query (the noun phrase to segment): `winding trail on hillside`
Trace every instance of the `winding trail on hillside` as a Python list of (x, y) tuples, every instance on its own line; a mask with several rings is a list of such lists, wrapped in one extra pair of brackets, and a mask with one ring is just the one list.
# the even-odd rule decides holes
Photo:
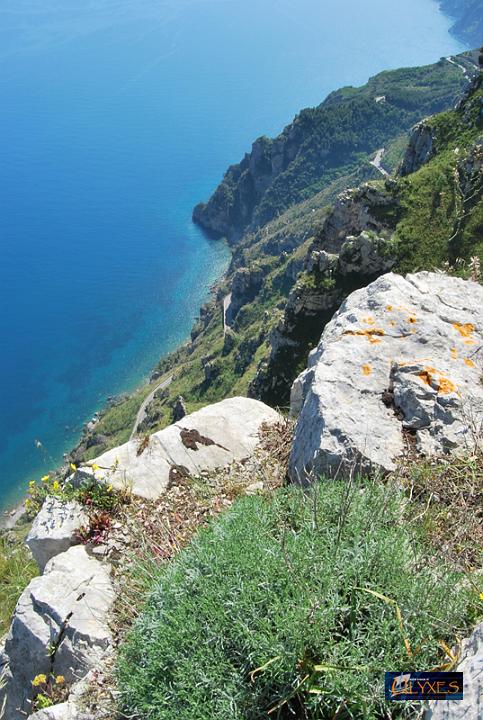
[(370, 164), (377, 169), (380, 173), (386, 177), (390, 174), (382, 167), (381, 162), (385, 152), (385, 148), (380, 148), (376, 153), (374, 159), (370, 161)]
[(471, 78), (469, 73), (466, 67), (457, 62), (450, 56), (449, 56), (445, 58), (448, 62), (457, 67), (462, 71), (466, 79), (470, 80)]
[(230, 327), (230, 325), (227, 319), (227, 317), (232, 298), (232, 294), (231, 292), (223, 298), (223, 324), (224, 334), (226, 334), (226, 330)]
[(152, 401), (157, 391), (166, 387), (170, 385), (173, 380), (174, 376), (172, 375), (160, 382), (153, 390), (145, 399), (141, 405), (137, 414), (131, 434), (129, 439), (132, 440), (137, 432), (139, 426), (143, 421), (146, 417), (146, 411), (148, 406)]

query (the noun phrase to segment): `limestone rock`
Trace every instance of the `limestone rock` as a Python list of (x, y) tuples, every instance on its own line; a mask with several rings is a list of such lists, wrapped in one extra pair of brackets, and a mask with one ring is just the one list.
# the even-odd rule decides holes
[(79, 528), (88, 524), (88, 518), (81, 505), (76, 501), (64, 502), (54, 497), (47, 497), (33, 523), (27, 538), (26, 542), (42, 573), (49, 559), (65, 551), (71, 546), (78, 544), (77, 533)]
[(439, 454), (465, 447), (473, 447), (483, 424), (483, 387), (480, 382), (483, 363), (483, 288), (478, 284), (434, 273), (423, 272), (405, 277), (387, 273), (365, 288), (350, 295), (325, 329), (318, 347), (309, 355), (309, 368), (293, 383), (290, 412), (295, 416), (299, 414), (290, 463), (290, 473), (293, 480), (307, 480), (314, 474), (342, 472), (354, 463), (366, 472), (371, 469), (394, 470), (404, 448), (403, 431), (414, 435), (416, 447), (423, 454)]
[(173, 421), (176, 422), (180, 420), (187, 415), (187, 412), (183, 396), (178, 396), (175, 402), (173, 409)]
[(2, 692), (6, 693), (6, 717), (10, 720), (19, 720), (24, 717), (22, 711), (29, 712), (32, 689), (31, 682), (38, 673), (63, 675), (69, 685), (85, 676), (90, 669), (99, 665), (113, 642), (107, 621), (108, 614), (114, 600), (114, 592), (109, 573), (109, 567), (90, 557), (83, 546), (75, 546), (49, 561), (43, 575), (32, 580), (19, 599), (6, 642), (5, 651), (8, 658), (7, 682), (5, 690), (0, 691), (0, 707), (3, 700)]
[[(166, 489), (173, 473), (180, 468), (193, 475), (202, 471), (225, 467), (235, 460), (242, 460), (251, 456), (258, 442), (259, 429), (263, 423), (276, 422), (280, 417), (273, 409), (258, 401), (240, 397), (227, 399), (199, 410), (176, 423), (152, 435), (146, 448), (135, 439), (103, 454), (95, 462), (100, 468), (108, 470), (106, 479), (117, 488), (130, 487), (134, 494), (148, 498), (158, 498)], [(81, 468), (81, 474), (85, 477), (92, 473), (91, 468)]]
[(391, 252), (391, 247), (390, 243), (382, 237), (377, 236), (376, 234), (365, 231), (358, 236), (348, 236), (342, 245), (339, 256), (337, 269), (343, 277), (355, 273), (367, 277), (373, 277), (387, 271), (393, 267), (395, 263), (395, 259)]
[(58, 704), (37, 712), (30, 716), (30, 720), (78, 720), (78, 714), (74, 705), (71, 703), (65, 702), (67, 703)]
[(463, 701), (435, 701), (430, 704), (430, 708), (424, 713), (424, 720), (480, 720), (483, 716), (483, 624), (479, 624), (470, 638), (464, 641), (461, 652), (461, 659), (456, 670), (463, 673), (464, 686)]
[(368, 184), (364, 184), (357, 188), (346, 190), (339, 195), (333, 207), (324, 224), (321, 235), (314, 244), (314, 249), (321, 249), (328, 253), (339, 253), (343, 244), (348, 236), (357, 235), (366, 230), (378, 233), (384, 225), (380, 218), (384, 216), (386, 210), (394, 205), (394, 199), (391, 193), (380, 187)]
[(422, 121), (412, 129), (408, 145), (405, 154), (398, 171), (398, 175), (405, 176), (411, 174), (419, 169), (430, 160), (434, 153), (434, 147), (435, 139), (434, 128), (426, 121)]
[(255, 265), (249, 268), (247, 267), (242, 267), (236, 270), (233, 277), (231, 289), (231, 300), (226, 313), (226, 320), (228, 325), (231, 325), (235, 319), (241, 307), (250, 302), (255, 298), (261, 287), (264, 275), (263, 269)]

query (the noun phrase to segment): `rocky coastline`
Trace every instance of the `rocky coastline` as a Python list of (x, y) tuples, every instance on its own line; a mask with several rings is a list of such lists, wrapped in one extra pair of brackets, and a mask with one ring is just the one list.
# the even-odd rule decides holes
[[(119, 604), (128, 585), (132, 549), (149, 544), (159, 562), (172, 559), (200, 528), (245, 495), (270, 495), (284, 484), (310, 486), (322, 476), (327, 481), (344, 480), (349, 488), (356, 474), (401, 485), (405, 471), (426, 459), (430, 464), (469, 456), (481, 469), (483, 417), (483, 292), (478, 231), (483, 189), (482, 89), (473, 60), (464, 57), (474, 81), (445, 61), (423, 71), (423, 79), (449, 77), (445, 98), (430, 96), (397, 127), (397, 138), (413, 124), (408, 140), (390, 176), (382, 178), (371, 164), (373, 146), (356, 170), (344, 161), (339, 178), (301, 201), (295, 189), (281, 204), (265, 205), (301, 151), (301, 165), (320, 134), (306, 132), (315, 115), (301, 114), (279, 139), (255, 141), (251, 154), (230, 170), (210, 202), (195, 209), (194, 218), (214, 234), (228, 236), (234, 250), (228, 274), (217, 283), (192, 332), (190, 341), (155, 368), (150, 384), (132, 396), (116, 400), (86, 424), (80, 445), (67, 457), (64, 467), (33, 484), (26, 504), (8, 517), (11, 527), (27, 511), (31, 524), (25, 541), (41, 573), (21, 592), (7, 637), (0, 644), (0, 705), (7, 720), (109, 720), (118, 701), (111, 671), (122, 639)], [(482, 627), (462, 619), (467, 639), (456, 648), (444, 647), (451, 668), (465, 668), (466, 697), (456, 709), (441, 701), (424, 710), (425, 719), (478, 719), (478, 697), (483, 696)], [(347, 92), (360, 109), (377, 104), (377, 127), (385, 112), (393, 123), (394, 115), (386, 78), (369, 82), (370, 99)], [(334, 94), (322, 108), (341, 111), (347, 98)], [(420, 77), (394, 74), (396, 91)], [(442, 105), (445, 113), (422, 119), (423, 111)], [(466, 92), (454, 110), (455, 92), (463, 86)], [(227, 182), (233, 192), (226, 201)], [(348, 188), (348, 178), (360, 181)]]

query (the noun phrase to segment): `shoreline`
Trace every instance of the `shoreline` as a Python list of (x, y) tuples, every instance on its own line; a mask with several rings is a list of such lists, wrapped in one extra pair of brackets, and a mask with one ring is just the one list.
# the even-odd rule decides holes
[[(94, 412), (89, 414), (77, 434), (77, 440), (73, 444), (69, 444), (64, 452), (64, 461), (60, 460), (58, 464), (53, 467), (50, 472), (62, 472), (64, 465), (80, 445), (87, 426), (92, 422), (94, 416), (98, 415), (97, 421), (118, 401), (130, 397), (153, 382), (156, 368), (161, 361), (168, 359), (170, 355), (178, 351), (187, 343), (189, 344), (191, 333), (199, 317), (200, 310), (212, 294), (221, 286), (227, 270), (225, 265), (225, 270), (217, 274), (216, 278), (206, 291), (204, 301), (196, 306), (197, 313), (195, 318), (186, 334), (185, 340), (177, 343), (172, 349), (159, 355), (147, 376), (139, 381), (134, 381), (130, 389), (116, 394), (101, 402)], [(12, 491), (4, 506), (0, 501), (0, 512), (3, 516), (7, 516), (16, 510), (24, 501), (24, 490), (20, 487), (18, 492)], [(226, 243), (231, 259), (233, 258), (233, 247)], [(145, 398), (140, 404), (139, 411), (148, 404)], [(225, 241), (210, 239), (214, 243), (220, 243)], [(227, 311), (226, 306), (224, 316), (226, 327)], [(200, 225), (196, 223), (197, 229), (203, 230)], [(155, 387), (151, 395), (159, 388)], [(26, 487), (26, 478), (24, 482)]]
[[(102, 401), (82, 424), (75, 444), (69, 446), (63, 453), (63, 460), (46, 472), (52, 474), (58, 473), (63, 475), (73, 455), (81, 443), (86, 430), (94, 420), (96, 425), (102, 417), (112, 407), (135, 394), (155, 381), (156, 368), (162, 361), (189, 344), (192, 332), (200, 315), (201, 308), (216, 291), (226, 275), (233, 256), (233, 250), (224, 238), (215, 239), (207, 238), (210, 243), (225, 244), (229, 252), (228, 263), (206, 290), (204, 301), (196, 307), (196, 315), (184, 339), (180, 341), (170, 350), (160, 355), (146, 375), (140, 380), (135, 380), (129, 390), (124, 390), (115, 394), (109, 394), (106, 400)], [(18, 493), (13, 490), (4, 506), (0, 497), (0, 534), (13, 529), (25, 515), (25, 505), (27, 489), (27, 480), (25, 480), (25, 493), (21, 488)], [(139, 413), (147, 406), (157, 390), (164, 386), (166, 381), (164, 380), (159, 382), (147, 397), (141, 402), (136, 418), (136, 427), (138, 424)], [(197, 229), (206, 235), (202, 227), (195, 222), (193, 222)], [(174, 373), (170, 373), (172, 381)], [(135, 434), (133, 429), (131, 437)]]
[[(21, 485), (9, 491), (3, 501), (0, 495), (0, 533), (11, 530), (9, 517), (16, 517), (13, 528), (25, 513), (24, 508), (28, 486), (29, 475), (34, 477), (40, 473), (51, 474), (64, 474), (73, 454), (80, 445), (87, 428), (93, 421), (97, 424), (102, 417), (112, 407), (135, 394), (156, 381), (155, 374), (158, 364), (169, 357), (173, 353), (177, 352), (190, 342), (192, 330), (195, 326), (200, 314), (200, 310), (212, 295), (225, 276), (233, 256), (232, 247), (222, 238), (215, 240), (207, 236), (203, 229), (189, 217), (198, 231), (202, 233), (210, 244), (224, 244), (229, 252), (229, 256), (222, 266), (216, 268), (216, 277), (207, 287), (204, 294), (204, 299), (193, 308), (193, 320), (184, 338), (178, 340), (171, 349), (161, 353), (156, 359), (148, 372), (128, 384), (128, 389), (106, 395), (106, 399), (100, 401), (81, 424), (79, 429), (76, 433), (77, 439), (62, 449), (62, 458), (49, 469), (29, 472)], [(139, 412), (145, 400), (140, 402)], [(154, 388), (154, 392), (159, 389), (159, 385)]]

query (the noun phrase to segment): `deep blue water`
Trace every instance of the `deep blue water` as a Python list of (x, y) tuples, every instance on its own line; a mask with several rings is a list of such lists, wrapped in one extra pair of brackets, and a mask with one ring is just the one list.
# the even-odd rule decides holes
[(330, 91), (344, 84), (360, 84), (382, 69), (430, 62), (464, 49), (448, 32), (450, 21), (440, 13), (434, 0), (138, 0), (4, 0), (0, 6), (0, 343), (1, 412), (0, 421), (0, 504), (13, 500), (28, 480), (52, 468), (75, 442), (82, 425), (109, 395), (134, 388), (164, 353), (185, 339), (209, 286), (225, 267), (229, 256), (224, 244), (208, 242), (190, 222), (192, 205), (209, 195), (229, 163), (239, 160), (257, 135), (277, 133), (301, 107), (316, 104)]

